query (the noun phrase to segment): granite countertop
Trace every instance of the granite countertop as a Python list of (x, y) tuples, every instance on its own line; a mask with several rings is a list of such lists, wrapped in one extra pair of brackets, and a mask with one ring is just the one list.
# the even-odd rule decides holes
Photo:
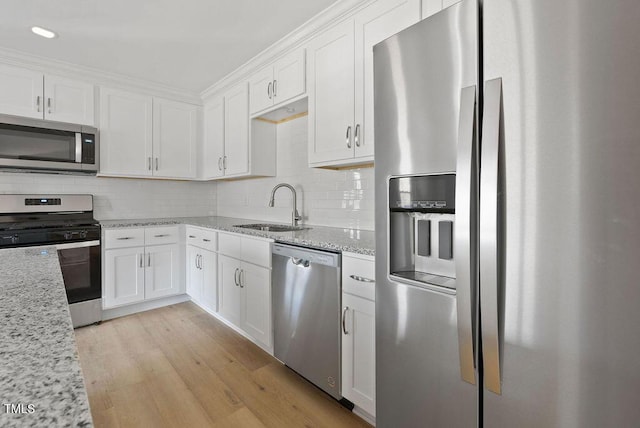
[(315, 248), (344, 252), (350, 252), (375, 256), (375, 235), (373, 231), (354, 229), (326, 227), (322, 226), (306, 225), (309, 229), (287, 232), (271, 232), (235, 227), (241, 224), (268, 223), (264, 221), (234, 218), (230, 217), (178, 217), (176, 218), (140, 219), (124, 220), (106, 220), (100, 221), (103, 228), (143, 227), (145, 226), (183, 224), (196, 226), (260, 237), (273, 239), (278, 242), (289, 243)]
[(79, 362), (64, 284), (56, 249), (39, 247), (35, 248), (4, 249), (0, 250), (0, 374), (0, 427), (89, 427), (93, 426), (88, 400)]

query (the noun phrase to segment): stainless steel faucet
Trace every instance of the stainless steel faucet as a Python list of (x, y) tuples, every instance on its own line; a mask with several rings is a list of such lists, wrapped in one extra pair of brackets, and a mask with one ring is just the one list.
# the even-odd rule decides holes
[(296, 191), (294, 187), (286, 183), (280, 183), (275, 186), (272, 190), (270, 199), (269, 203), (269, 207), (274, 207), (274, 201), (275, 193), (280, 187), (285, 187), (291, 190), (293, 198), (292, 205), (292, 219), (291, 223), (293, 227), (297, 226), (298, 222), (301, 218), (297, 209), (297, 196)]

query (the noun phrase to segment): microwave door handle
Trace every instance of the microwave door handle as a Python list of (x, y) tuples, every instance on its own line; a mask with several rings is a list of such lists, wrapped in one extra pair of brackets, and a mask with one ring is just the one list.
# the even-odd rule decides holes
[(475, 242), (476, 224), (476, 177), (477, 170), (476, 151), (476, 85), (465, 87), (461, 91), (457, 150), (455, 212), (455, 238), (454, 244), (455, 252), (457, 325), (458, 334), (460, 369), (462, 380), (472, 384), (476, 385), (475, 368), (474, 330), (475, 312), (473, 304), (476, 286), (476, 246)]
[(485, 388), (496, 394), (501, 395), (501, 388), (500, 319), (499, 289), (500, 283), (500, 252), (499, 239), (500, 227), (499, 223), (500, 185), (499, 163), (500, 153), (500, 137), (502, 101), (502, 93), (501, 78), (485, 81), (482, 138), (482, 169), (480, 179), (480, 232), (479, 237), (480, 247), (480, 308), (481, 312), (482, 348)]
[(82, 133), (80, 132), (76, 132), (75, 135), (75, 162), (77, 163), (81, 163), (82, 161)]

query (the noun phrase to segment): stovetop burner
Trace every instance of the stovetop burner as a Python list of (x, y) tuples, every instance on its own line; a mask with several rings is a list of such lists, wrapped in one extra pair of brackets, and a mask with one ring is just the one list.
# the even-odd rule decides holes
[[(12, 247), (32, 245), (44, 245), (63, 242), (100, 239), (100, 225), (93, 217), (93, 199), (91, 195), (0, 195), (0, 247)], [(55, 200), (55, 204), (50, 203)]]

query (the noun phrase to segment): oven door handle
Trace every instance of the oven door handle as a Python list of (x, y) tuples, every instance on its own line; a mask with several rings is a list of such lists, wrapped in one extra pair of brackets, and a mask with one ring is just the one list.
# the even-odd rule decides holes
[(76, 242), (72, 243), (58, 244), (52, 245), (58, 250), (62, 250), (78, 248), (89, 247), (99, 246), (101, 241), (97, 240), (93, 240), (91, 241)]

